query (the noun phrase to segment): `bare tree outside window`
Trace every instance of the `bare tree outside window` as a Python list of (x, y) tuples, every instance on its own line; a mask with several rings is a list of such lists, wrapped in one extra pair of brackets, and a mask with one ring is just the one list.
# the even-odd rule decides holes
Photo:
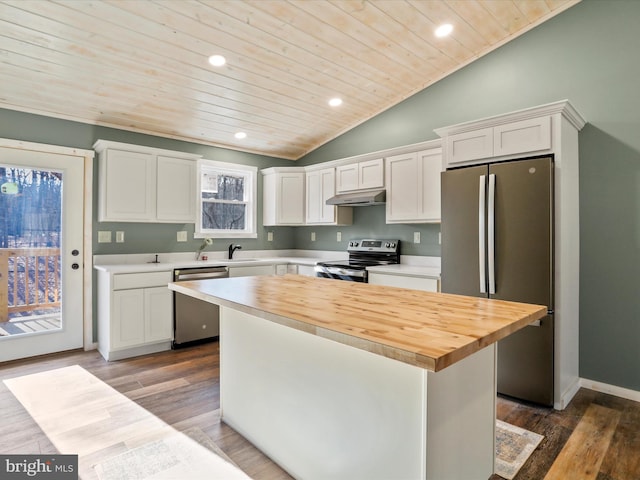
[(198, 167), (199, 183), (199, 200), (200, 204), (198, 225), (196, 227), (196, 234), (203, 236), (238, 238), (253, 238), (257, 237), (256, 226), (256, 168), (207, 160), (201, 160)]

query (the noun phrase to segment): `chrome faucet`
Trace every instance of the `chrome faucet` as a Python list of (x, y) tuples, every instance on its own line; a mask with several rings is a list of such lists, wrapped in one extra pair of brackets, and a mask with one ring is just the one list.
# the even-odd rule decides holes
[(242, 249), (242, 247), (243, 246), (239, 245), (230, 244), (228, 250), (228, 258), (230, 261), (233, 257), (233, 253), (236, 251), (234, 250)]

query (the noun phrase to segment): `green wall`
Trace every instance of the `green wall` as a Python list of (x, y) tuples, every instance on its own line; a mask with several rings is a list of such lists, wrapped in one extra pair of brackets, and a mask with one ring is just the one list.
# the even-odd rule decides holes
[[(309, 164), (436, 138), (432, 129), (568, 98), (588, 122), (579, 135), (580, 158), (580, 375), (585, 378), (640, 391), (640, 99), (638, 79), (640, 75), (640, 2), (636, 0), (583, 1), (524, 35), (311, 153), (301, 160), (300, 164)], [(296, 244), (303, 249), (309, 237), (297, 235)]]

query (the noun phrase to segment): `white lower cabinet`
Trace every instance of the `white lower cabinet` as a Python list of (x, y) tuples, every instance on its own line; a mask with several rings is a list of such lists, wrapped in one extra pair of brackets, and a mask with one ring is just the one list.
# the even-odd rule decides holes
[(100, 271), (98, 275), (98, 350), (106, 360), (116, 360), (170, 349), (173, 335), (173, 295), (166, 285), (172, 280), (171, 271), (147, 273), (113, 274)]
[(400, 275), (385, 274), (369, 272), (368, 277), (369, 284), (390, 286), (402, 288), (435, 292), (439, 292), (439, 280), (434, 278)]

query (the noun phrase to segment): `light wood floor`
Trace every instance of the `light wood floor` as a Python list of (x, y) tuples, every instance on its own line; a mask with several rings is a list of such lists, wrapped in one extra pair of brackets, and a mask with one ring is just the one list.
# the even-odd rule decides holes
[[(105, 362), (97, 352), (71, 352), (0, 364), (0, 380), (76, 364), (81, 366), (167, 423), (180, 430), (198, 427), (211, 437), (239, 467), (256, 480), (292, 479), (241, 436), (220, 421), (217, 412), (219, 405), (219, 378), (218, 343), (213, 343), (187, 349), (167, 352), (115, 362)], [(640, 403), (582, 389), (567, 409), (561, 412), (514, 402), (506, 399), (498, 399), (498, 418), (544, 435), (544, 439), (517, 476), (516, 480), (562, 479), (567, 480), (640, 480)], [(0, 382), (0, 453), (56, 453), (55, 448), (4, 384)], [(607, 415), (618, 420), (614, 425)], [(501, 479), (494, 475), (491, 480)]]

